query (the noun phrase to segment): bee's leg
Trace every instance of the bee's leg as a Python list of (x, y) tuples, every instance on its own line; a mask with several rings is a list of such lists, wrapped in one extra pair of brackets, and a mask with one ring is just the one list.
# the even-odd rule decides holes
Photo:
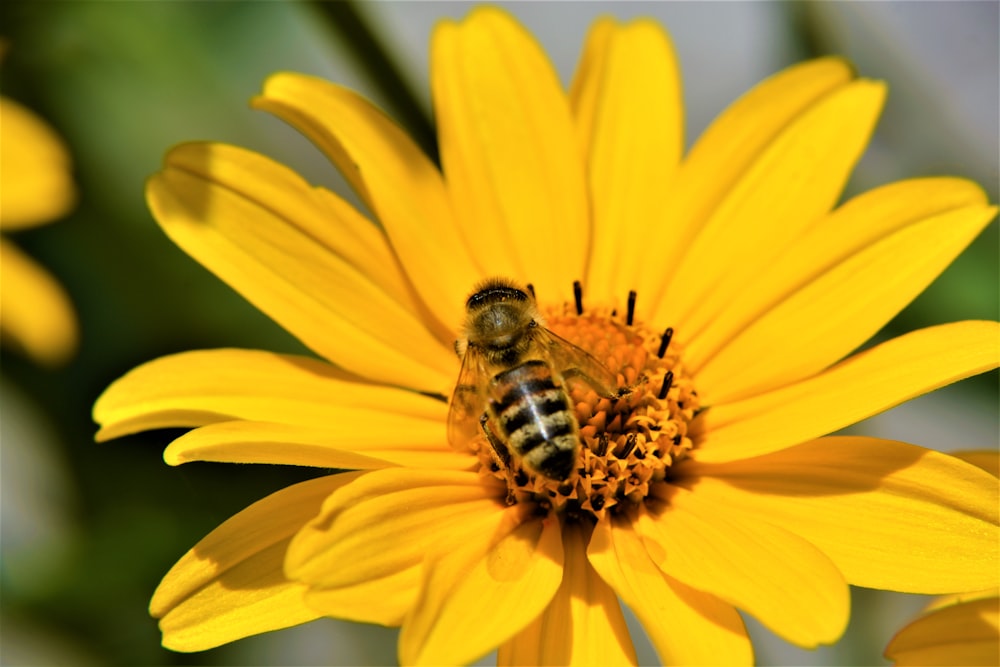
[(509, 450), (502, 440), (495, 435), (489, 424), (489, 414), (484, 412), (480, 419), (481, 427), (493, 452), (494, 458), (498, 465), (504, 472), (508, 480), (508, 486), (509, 492), (508, 503), (513, 505), (512, 491), (514, 487), (513, 471), (511, 467), (511, 455)]
[(484, 412), (480, 419), (482, 429), (494, 453), (495, 458), (502, 469), (509, 473), (510, 469), (511, 456), (507, 447), (493, 432), (489, 424), (489, 414)]

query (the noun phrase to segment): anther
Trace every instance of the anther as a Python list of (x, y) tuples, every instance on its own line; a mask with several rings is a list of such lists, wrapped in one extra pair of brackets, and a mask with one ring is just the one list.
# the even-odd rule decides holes
[(671, 387), (673, 380), (673, 371), (668, 371), (664, 376), (662, 385), (657, 397), (661, 400), (665, 399)]
[(603, 457), (606, 455), (609, 444), (609, 439), (607, 433), (602, 433), (599, 438), (596, 450), (593, 452), (599, 457)]
[(577, 315), (583, 315), (582, 286), (580, 281), (574, 281), (573, 286), (574, 295), (576, 311)]
[(661, 342), (657, 354), (657, 358), (663, 358), (671, 340), (674, 331), (672, 327), (667, 327), (661, 337)]
[(533, 300), (537, 297), (536, 296), (535, 290), (533, 284), (529, 283), (526, 286), (526, 287), (530, 294)]
[(626, 440), (620, 451), (615, 451), (614, 453), (617, 458), (624, 459), (628, 457), (636, 447), (637, 441), (635, 433), (630, 433), (626, 438)]
[(628, 295), (628, 301), (626, 322), (628, 326), (632, 326), (634, 318), (637, 294), (635, 290), (631, 290)]

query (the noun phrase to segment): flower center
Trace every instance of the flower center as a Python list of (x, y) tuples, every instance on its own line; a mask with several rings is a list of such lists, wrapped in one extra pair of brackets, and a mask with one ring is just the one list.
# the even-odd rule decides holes
[(565, 382), (579, 427), (581, 449), (575, 475), (562, 482), (534, 474), (513, 459), (509, 470), (502, 470), (488, 446), (479, 446), (480, 470), (508, 482), (508, 503), (531, 502), (568, 514), (591, 515), (599, 519), (608, 511), (616, 513), (641, 502), (650, 492), (651, 486), (666, 479), (670, 466), (694, 447), (687, 428), (699, 408), (698, 396), (683, 368), (679, 346), (672, 338), (673, 330), (656, 331), (632, 318), (635, 294), (631, 293), (626, 315), (622, 316), (617, 309), (598, 307), (584, 311), (578, 294), (576, 304), (539, 308), (550, 330), (593, 355), (618, 376), (618, 387), (628, 391), (616, 399), (600, 396), (595, 389), (582, 382)]

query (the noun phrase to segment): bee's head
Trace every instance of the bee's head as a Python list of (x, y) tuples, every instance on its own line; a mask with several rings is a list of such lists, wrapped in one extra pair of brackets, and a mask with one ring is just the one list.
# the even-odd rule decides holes
[(466, 305), (467, 316), (465, 328), (468, 344), (483, 348), (496, 350), (509, 348), (518, 344), (524, 337), (526, 332), (538, 324), (539, 318), (534, 301), (528, 292), (505, 280), (493, 279), (480, 285), (468, 299)]

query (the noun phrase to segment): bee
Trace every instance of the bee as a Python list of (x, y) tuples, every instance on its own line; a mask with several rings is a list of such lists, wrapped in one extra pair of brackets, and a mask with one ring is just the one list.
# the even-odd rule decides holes
[(555, 481), (567, 481), (577, 469), (581, 445), (578, 426), (567, 383), (584, 382), (602, 396), (614, 399), (617, 377), (594, 357), (546, 328), (532, 293), (505, 279), (491, 279), (479, 285), (466, 301), (466, 318), (462, 338), (455, 343), (456, 352), (462, 359), (462, 366), (451, 403), (448, 420), (448, 438), (453, 447), (463, 450), (481, 431), (492, 448), (498, 461), (510, 473), (513, 456), (529, 471)]

